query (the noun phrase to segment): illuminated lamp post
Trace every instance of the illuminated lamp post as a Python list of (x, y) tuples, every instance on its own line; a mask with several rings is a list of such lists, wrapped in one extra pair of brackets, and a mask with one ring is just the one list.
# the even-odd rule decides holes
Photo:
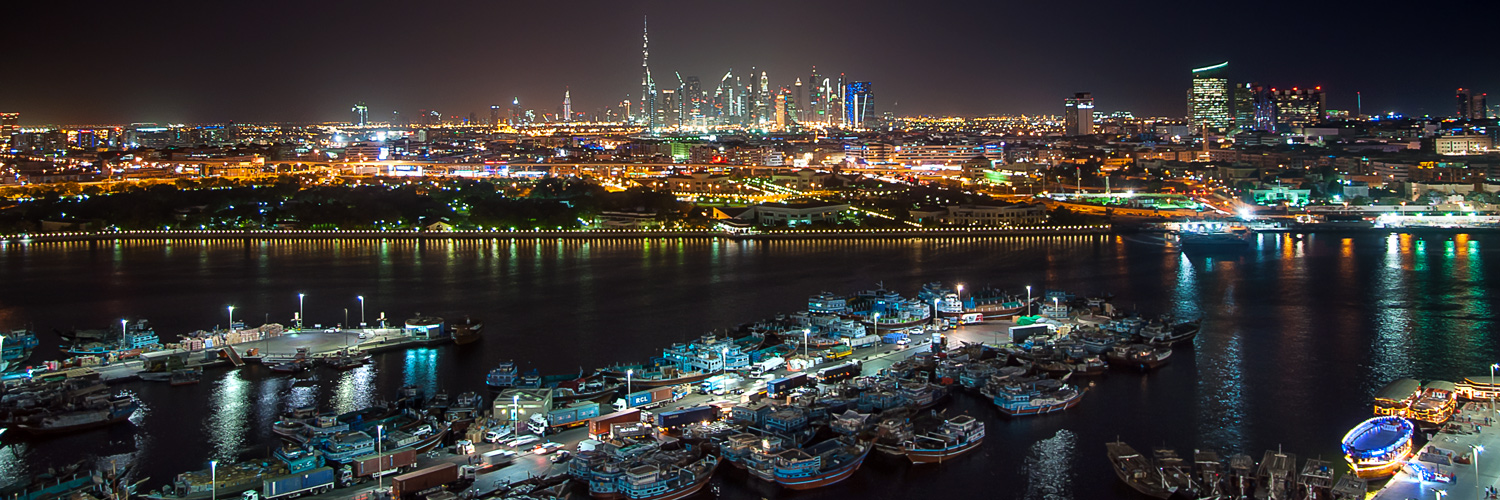
[[(631, 392), (631, 385), (633, 373), (633, 369), (627, 369), (627, 399)], [(629, 406), (629, 401), (627, 400), (627, 406)]]
[(1025, 315), (1030, 316), (1031, 314), (1030, 305), (1032, 298), (1031, 296), (1032, 286), (1028, 285), (1026, 287), (1027, 293), (1027, 297), (1025, 307), (1026, 305), (1026, 311)]
[(216, 478), (216, 472), (217, 460), (210, 460), (211, 478), (211, 500), (216, 500), (216, 489), (217, 485)]
[(299, 300), (299, 314), (297, 322), (297, 328), (299, 332), (303, 330), (305, 318), (304, 302), (305, 294), (299, 292), (298, 296)]

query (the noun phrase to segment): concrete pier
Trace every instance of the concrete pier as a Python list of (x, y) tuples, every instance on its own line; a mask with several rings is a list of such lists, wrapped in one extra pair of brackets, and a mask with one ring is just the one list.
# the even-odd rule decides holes
[[(1439, 499), (1444, 500), (1473, 500), (1495, 498), (1486, 493), (1486, 488), (1495, 486), (1500, 479), (1500, 430), (1495, 429), (1500, 414), (1491, 409), (1488, 401), (1463, 403), (1451, 421), (1456, 429), (1450, 432), (1435, 433), (1422, 450), (1470, 462), (1466, 464), (1455, 461), (1451, 466), (1437, 466), (1438, 472), (1453, 475), (1453, 482), (1423, 481), (1407, 470), (1400, 471), (1372, 497), (1377, 500)], [(1476, 460), (1474, 450), (1479, 447), (1483, 447)]]

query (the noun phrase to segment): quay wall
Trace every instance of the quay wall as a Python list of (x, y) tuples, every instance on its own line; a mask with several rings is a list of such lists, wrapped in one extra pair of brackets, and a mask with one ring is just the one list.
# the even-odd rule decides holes
[(845, 239), (887, 239), (1074, 235), (1107, 234), (1115, 231), (1111, 225), (1092, 225), (1088, 226), (1049, 226), (994, 228), (927, 228), (848, 230), (802, 230), (760, 231), (752, 233), (733, 233), (705, 230), (563, 230), (541, 231), (392, 231), (336, 230), (163, 230), (42, 233), (0, 236), (2, 242), (51, 242), (131, 240), (140, 241), (163, 240), (297, 240), (320, 239), (359, 240), (485, 240), (596, 239), (656, 239), (669, 238), (745, 240)]

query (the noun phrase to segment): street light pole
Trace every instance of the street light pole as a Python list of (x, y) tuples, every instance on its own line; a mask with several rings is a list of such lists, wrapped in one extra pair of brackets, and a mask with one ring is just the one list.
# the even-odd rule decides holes
[(1490, 397), (1490, 408), (1493, 412), (1495, 409), (1495, 372), (1497, 368), (1500, 368), (1500, 363), (1496, 363), (1491, 365), (1490, 369), (1491, 373), (1491, 385), (1489, 389)]
[[(377, 426), (377, 441), (376, 445), (377, 449), (377, 458), (381, 455), (382, 451), (383, 431), (383, 424)], [(383, 489), (383, 469), (384, 464), (382, 458), (382, 462), (377, 467), (377, 472), (382, 472), (382, 473), (378, 479), (378, 483), (377, 490)]]
[(217, 460), (210, 460), (211, 470), (211, 500), (216, 500), (216, 489), (217, 485), (216, 480), (216, 470)]
[[(1475, 482), (1475, 486), (1476, 490), (1480, 490), (1479, 461), (1480, 456), (1484, 450), (1483, 445), (1478, 445), (1470, 444), (1469, 446), (1473, 452), (1473, 463), (1476, 475)], [(1476, 498), (1480, 498), (1483, 496), (1476, 493)]]
[(233, 311), (235, 307), (232, 305), (227, 306), (229, 323), (228, 329), (233, 332)]
[(804, 328), (803, 332), (804, 334), (804, 343), (803, 341), (804, 349), (804, 357), (810, 359), (809, 352), (809, 345), (808, 347), (810, 329)]
[(361, 321), (360, 325), (362, 329), (366, 325), (365, 306), (365, 300), (362, 295), (357, 297), (360, 303), (360, 310), (361, 312), (360, 317)]
[(1030, 317), (1031, 313), (1030, 305), (1032, 300), (1031, 295), (1032, 286), (1028, 285), (1026, 287), (1027, 293), (1027, 297), (1025, 307), (1026, 307), (1026, 311), (1025, 315)]
[[(631, 385), (633, 373), (633, 369), (627, 369), (627, 398), (632, 391), (631, 389)], [(627, 407), (629, 406), (629, 402), (627, 399)], [(514, 415), (513, 418), (514, 421)]]
[(298, 296), (299, 300), (299, 314), (297, 324), (297, 328), (299, 332), (303, 330), (304, 326), (305, 318), (304, 302), (305, 294), (299, 292)]

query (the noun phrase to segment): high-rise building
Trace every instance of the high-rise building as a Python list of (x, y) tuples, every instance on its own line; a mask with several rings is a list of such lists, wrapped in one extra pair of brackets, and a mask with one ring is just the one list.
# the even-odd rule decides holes
[(1234, 127), (1241, 131), (1258, 131), (1275, 132), (1275, 108), (1270, 98), (1269, 90), (1264, 86), (1258, 83), (1242, 83), (1234, 85), (1232, 95), (1234, 118)]
[(850, 127), (862, 127), (873, 126), (877, 118), (875, 112), (872, 82), (853, 81), (848, 83), (844, 88), (845, 120)]
[(572, 117), (572, 107), (570, 91), (565, 89), (565, 95), (562, 106), (562, 121), (571, 121)]
[(656, 97), (655, 101), (657, 105), (656, 117), (653, 121), (653, 126), (658, 127), (674, 127), (680, 125), (680, 110), (678, 100), (678, 96), (675, 89), (658, 89), (656, 92)]
[(488, 125), (493, 126), (498, 126), (501, 122), (501, 105), (497, 104), (492, 104), (490, 108), (489, 120)]
[(368, 109), (364, 102), (359, 102), (350, 110), (356, 114), (356, 119), (355, 124), (358, 126), (363, 126), (367, 125), (368, 119)]
[(509, 109), (508, 120), (509, 125), (514, 126), (521, 125), (523, 118), (523, 113), (518, 97), (514, 97)]
[(1078, 92), (1073, 97), (1065, 99), (1065, 134), (1071, 136), (1079, 136), (1092, 135), (1094, 122), (1093, 116), (1094, 102), (1090, 92)]
[(790, 117), (792, 104), (790, 91), (785, 87), (781, 87), (774, 97), (773, 103), (773, 122), (779, 128), (783, 128), (791, 125), (792, 121)]
[(816, 67), (814, 66), (810, 77), (807, 83), (809, 88), (806, 102), (803, 107), (807, 110), (804, 120), (817, 123), (827, 123), (827, 118), (826, 109), (822, 108), (826, 105), (826, 96), (824, 80), (819, 77)]
[(1481, 93), (1477, 93), (1465, 88), (1459, 88), (1456, 93), (1457, 107), (1457, 118), (1462, 119), (1475, 120), (1488, 118), (1487, 99), (1487, 94)]
[(1193, 124), (1216, 130), (1227, 129), (1232, 123), (1229, 81), (1222, 74), (1229, 63), (1225, 62), (1219, 64), (1192, 70), (1192, 84), (1188, 94), (1189, 106), (1189, 119)]
[(649, 67), (649, 40), (646, 19), (643, 15), (643, 44), (641, 110), (648, 132), (655, 133), (660, 125), (657, 121), (659, 117), (657, 102), (657, 93), (651, 75)]
[(20, 131), (19, 124), (19, 113), (11, 112), (0, 113), (0, 140), (8, 140), (14, 134)]
[(1289, 127), (1301, 127), (1313, 125), (1322, 122), (1326, 116), (1326, 95), (1319, 86), (1312, 89), (1295, 88), (1288, 90), (1271, 89), (1270, 98), (1274, 108), (1274, 120), (1276, 124)]
[(798, 76), (793, 86), (793, 93), (791, 97), (794, 100), (793, 105), (789, 106), (788, 113), (792, 122), (799, 123), (803, 121), (806, 114), (804, 108), (806, 101), (806, 94), (802, 80)]

